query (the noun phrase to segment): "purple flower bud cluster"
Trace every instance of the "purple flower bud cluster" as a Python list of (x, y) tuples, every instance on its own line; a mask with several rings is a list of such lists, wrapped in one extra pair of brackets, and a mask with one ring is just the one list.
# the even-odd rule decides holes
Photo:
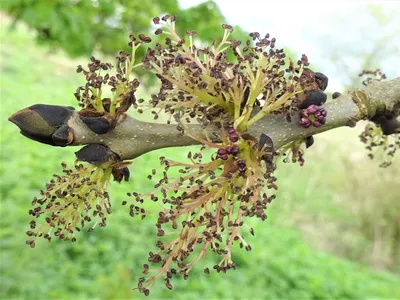
[(326, 121), (327, 111), (322, 107), (320, 107), (315, 105), (311, 105), (307, 108), (302, 110), (301, 113), (301, 117), (299, 121), (299, 123), (302, 127), (307, 128), (313, 125), (314, 127), (318, 127), (326, 123)]
[(218, 149), (217, 154), (218, 158), (219, 158), (223, 160), (227, 160), (228, 159), (228, 155), (231, 155), (236, 156), (239, 152), (240, 149), (239, 148), (237, 145), (232, 145), (234, 146), (229, 146), (225, 149)]
[[(236, 156), (239, 152), (240, 151), (239, 146), (235, 145), (231, 145), (233, 146), (229, 146), (225, 149), (222, 149), (222, 148), (217, 151), (217, 157), (223, 160), (227, 160), (229, 155), (231, 155)], [(235, 129), (231, 127), (228, 129), (228, 133), (230, 142), (234, 143), (238, 141), (239, 140), (239, 136)]]

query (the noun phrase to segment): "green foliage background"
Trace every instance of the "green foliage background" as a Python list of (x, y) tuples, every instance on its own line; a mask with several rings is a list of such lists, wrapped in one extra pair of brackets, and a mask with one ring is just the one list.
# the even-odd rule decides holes
[[(1, 4), (3, 10), (14, 17), (13, 27), (19, 21), (23, 21), (35, 31), (36, 39), (55, 48), (63, 48), (70, 56), (90, 56), (94, 50), (113, 55), (122, 50), (128, 50), (127, 37), (130, 33), (140, 33), (149, 34), (152, 30), (152, 18), (167, 13), (179, 16), (179, 27), (177, 31), (180, 36), (184, 36), (185, 30), (197, 30), (199, 39), (206, 42), (211, 42), (215, 37), (214, 33), (220, 29), (225, 20), (218, 7), (213, 1), (207, 1), (186, 10), (180, 8), (177, 0), (162, 0), (142, 1), (120, 0), (79, 0), (75, 1), (57, 0), (3, 0)], [(246, 35), (240, 28), (236, 26), (235, 33), (237, 39), (243, 39)], [(138, 56), (143, 55), (145, 47), (141, 47), (138, 51)]]
[[(200, 264), (187, 280), (173, 280), (174, 290), (168, 291), (161, 282), (151, 290), (151, 298), (199, 299), (400, 299), (400, 267), (398, 227), (395, 223), (399, 220), (398, 181), (400, 174), (397, 160), (394, 167), (386, 170), (378, 169), (378, 163), (367, 160), (363, 147), (357, 140), (357, 130), (339, 129), (316, 137), (316, 143), (306, 155), (306, 166), (280, 165), (278, 173), (279, 192), (270, 209), (267, 222), (249, 221), (255, 229), (255, 237), (247, 237), (253, 249), (250, 253), (237, 249), (235, 259), (238, 269), (230, 273), (205, 275)], [(112, 185), (113, 212), (106, 228), (98, 228), (92, 233), (81, 233), (76, 243), (40, 241), (35, 249), (30, 249), (25, 243), (25, 232), (28, 228), (30, 202), (53, 173), (60, 171), (60, 161), (73, 162), (75, 148), (53, 148), (33, 142), (17, 134), (17, 128), (6, 120), (13, 112), (36, 103), (75, 105), (73, 93), (82, 80), (73, 70), (81, 61), (71, 61), (62, 53), (49, 54), (48, 48), (35, 46), (33, 33), (22, 26), (11, 32), (1, 26), (1, 126), (0, 187), (1, 191), (0, 214), (0, 299), (130, 299), (143, 297), (133, 290), (149, 251), (154, 249), (156, 228), (150, 217), (142, 221), (129, 217), (128, 210), (119, 204), (124, 200), (129, 200), (125, 192), (150, 190), (152, 185), (145, 177), (152, 169), (158, 167), (158, 157), (163, 155), (177, 160), (186, 156), (184, 149), (170, 149), (153, 152), (136, 159), (130, 168), (133, 178), (127, 183)], [(211, 254), (208, 258), (211, 266), (214, 258)], [(144, 88), (141, 92), (145, 96), (147, 92)], [(2, 14), (2, 25), (6, 23)]]

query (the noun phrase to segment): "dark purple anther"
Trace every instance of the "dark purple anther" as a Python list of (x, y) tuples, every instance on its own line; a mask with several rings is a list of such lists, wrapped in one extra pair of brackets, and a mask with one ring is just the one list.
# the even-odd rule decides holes
[(322, 107), (318, 109), (319, 110), (315, 112), (314, 115), (317, 118), (321, 117), (319, 116), (326, 117), (327, 113), (327, 111), (323, 108)]
[(313, 126), (318, 127), (322, 125), (322, 124), (317, 120), (313, 122)]
[(227, 160), (228, 156), (228, 154), (226, 150), (224, 149), (218, 149), (217, 154), (218, 158), (225, 160)]
[(310, 105), (306, 110), (307, 113), (309, 114), (313, 114), (319, 110), (320, 108), (318, 106), (314, 105)]
[(299, 124), (303, 127), (307, 128), (312, 125), (316, 127), (318, 127), (326, 123), (326, 119), (325, 118), (327, 115), (327, 111), (323, 108), (316, 105), (311, 105), (307, 108), (302, 110), (300, 114), (301, 118), (300, 117)]
[(225, 149), (227, 153), (227, 154), (231, 154), (232, 149), (231, 146), (229, 146)]
[(238, 160), (237, 162), (238, 166), (246, 166), (246, 161), (244, 160)]
[(298, 159), (300, 166), (303, 166), (305, 162), (304, 158), (302, 157), (303, 156), (299, 157), (299, 161)]
[(244, 160), (238, 160), (237, 164), (238, 168), (238, 169), (240, 172), (244, 172), (246, 169), (246, 161)]
[(238, 141), (239, 137), (236, 133), (233, 133), (229, 135), (229, 139), (231, 142), (235, 142)]
[(220, 156), (228, 154), (226, 153), (228, 152), (224, 149), (218, 149), (217, 153), (219, 157)]
[(237, 133), (235, 132), (237, 131), (233, 128), (229, 128), (228, 131), (229, 134)]
[(231, 154), (234, 155), (234, 156), (238, 154), (240, 149), (239, 148), (237, 145), (233, 145), (231, 148)]
[(319, 111), (321, 115), (321, 116), (326, 117), (327, 115), (327, 111), (325, 109), (321, 108)]
[(301, 118), (299, 121), (299, 123), (302, 127), (306, 128), (310, 127), (312, 123), (309, 119), (305, 118)]

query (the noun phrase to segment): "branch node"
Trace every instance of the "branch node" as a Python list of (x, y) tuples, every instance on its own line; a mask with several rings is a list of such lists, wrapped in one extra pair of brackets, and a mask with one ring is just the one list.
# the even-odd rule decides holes
[(353, 101), (358, 107), (360, 111), (362, 120), (363, 119), (367, 119), (375, 114), (376, 113), (369, 110), (370, 102), (370, 98), (366, 92), (362, 90), (356, 90), (351, 92)]

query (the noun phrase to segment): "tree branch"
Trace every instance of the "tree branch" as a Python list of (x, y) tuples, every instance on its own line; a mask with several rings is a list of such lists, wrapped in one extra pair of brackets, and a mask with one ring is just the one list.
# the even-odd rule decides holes
[[(160, 148), (195, 145), (201, 143), (185, 135), (181, 135), (176, 129), (176, 124), (159, 124), (140, 121), (123, 114), (113, 129), (104, 134), (95, 133), (81, 118), (78, 112), (70, 110), (66, 117), (63, 113), (53, 115), (50, 124), (47, 116), (37, 113), (34, 108), (30, 107), (14, 114), (9, 120), (19, 126), (22, 134), (30, 138), (47, 144), (56, 135), (67, 141), (63, 146), (74, 146), (90, 144), (103, 144), (116, 153), (124, 160), (135, 158), (143, 154)], [(394, 112), (397, 116), (400, 109), (400, 77), (393, 80), (382, 82), (374, 82), (362, 89), (350, 92), (326, 103), (324, 107), (328, 112), (326, 124), (319, 127), (302, 128), (298, 123), (299, 115), (293, 117), (292, 122), (288, 122), (283, 115), (268, 115), (249, 128), (247, 133), (256, 138), (263, 133), (267, 135), (272, 139), (275, 151), (292, 141), (343, 126), (353, 127), (358, 121), (373, 118), (377, 112), (386, 111)], [(200, 125), (188, 124), (188, 131), (200, 135), (203, 131)], [(216, 143), (219, 139), (213, 134), (216, 128), (209, 126), (206, 130)]]

